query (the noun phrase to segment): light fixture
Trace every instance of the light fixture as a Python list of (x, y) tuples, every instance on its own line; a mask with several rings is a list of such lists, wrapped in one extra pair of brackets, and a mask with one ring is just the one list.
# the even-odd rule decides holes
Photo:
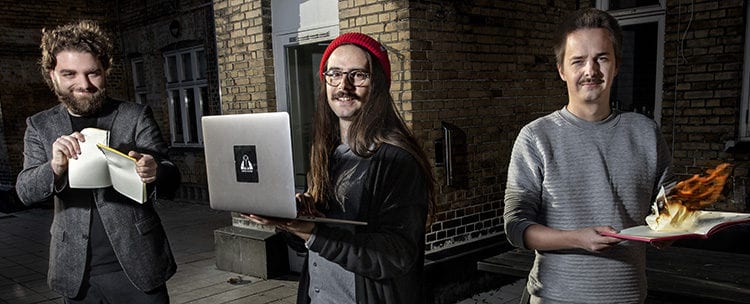
[(181, 30), (181, 26), (179, 22), (176, 20), (174, 20), (170, 23), (169, 28), (170, 34), (175, 38), (177, 38), (180, 34)]

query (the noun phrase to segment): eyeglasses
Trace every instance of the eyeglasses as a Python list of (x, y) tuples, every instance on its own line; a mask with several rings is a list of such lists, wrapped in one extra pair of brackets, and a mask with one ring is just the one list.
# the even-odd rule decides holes
[(348, 72), (344, 72), (339, 70), (329, 70), (322, 73), (328, 85), (333, 86), (339, 86), (343, 80), (345, 74), (348, 81), (354, 86), (359, 87), (366, 86), (366, 83), (370, 76), (370, 73), (360, 70), (353, 70)]

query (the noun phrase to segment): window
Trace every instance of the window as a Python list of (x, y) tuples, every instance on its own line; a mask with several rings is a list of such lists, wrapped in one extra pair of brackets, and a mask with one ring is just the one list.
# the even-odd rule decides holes
[(148, 89), (146, 85), (145, 73), (144, 68), (144, 62), (143, 58), (136, 58), (131, 61), (131, 67), (132, 71), (134, 88), (135, 96), (135, 101), (139, 104), (145, 104), (147, 101), (147, 95)]
[(631, 9), (635, 8), (651, 6), (656, 6), (660, 5), (661, 0), (617, 0), (613, 1), (607, 1), (607, 5), (608, 5), (607, 9), (612, 10)]
[(623, 32), (622, 56), (619, 71), (612, 88), (611, 103), (613, 107), (625, 111), (632, 111), (644, 114), (654, 119), (657, 123), (661, 124), (661, 114), (663, 78), (665, 7), (664, 0), (628, 0), (620, 1), (598, 0), (597, 7), (608, 12), (618, 19)]
[(202, 115), (208, 111), (208, 83), (206, 75), (206, 63), (205, 52), (202, 47), (194, 47), (165, 53), (165, 71), (169, 110), (172, 146), (202, 146), (201, 119)]

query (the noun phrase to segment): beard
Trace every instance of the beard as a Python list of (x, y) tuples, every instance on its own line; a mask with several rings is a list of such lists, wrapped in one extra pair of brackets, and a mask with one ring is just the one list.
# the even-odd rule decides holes
[(73, 114), (88, 117), (98, 114), (104, 106), (106, 102), (106, 89), (97, 90), (91, 97), (76, 97), (73, 91), (77, 89), (65, 90), (61, 89), (56, 83), (54, 91), (60, 102), (64, 104), (68, 110)]

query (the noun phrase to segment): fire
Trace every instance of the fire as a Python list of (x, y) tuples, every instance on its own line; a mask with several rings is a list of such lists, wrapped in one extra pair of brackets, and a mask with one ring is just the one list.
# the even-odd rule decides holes
[(679, 182), (668, 195), (668, 201), (672, 203), (680, 203), (690, 210), (697, 210), (714, 203), (720, 196), (727, 178), (731, 171), (731, 165), (727, 163), (722, 163), (715, 168), (706, 170), (707, 176), (703, 176), (695, 175), (688, 179)]
[(696, 211), (717, 201), (721, 195), (725, 182), (731, 172), (731, 165), (727, 163), (723, 163), (714, 168), (706, 171), (707, 175), (703, 176), (695, 175), (688, 179), (679, 182), (675, 186), (666, 196), (662, 189), (652, 207), (652, 214), (646, 217), (646, 221), (648, 225), (652, 230), (661, 231), (669, 231), (689, 229), (696, 222), (698, 213)]

